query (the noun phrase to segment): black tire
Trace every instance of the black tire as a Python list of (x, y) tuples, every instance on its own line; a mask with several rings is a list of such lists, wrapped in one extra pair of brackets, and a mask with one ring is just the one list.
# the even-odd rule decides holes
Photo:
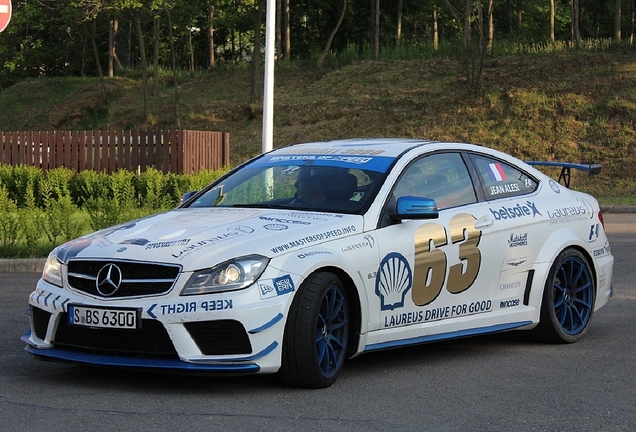
[(342, 283), (338, 277), (331, 273), (319, 272), (311, 275), (301, 286), (292, 303), (286, 324), (282, 350), (282, 364), (278, 376), (285, 384), (298, 387), (313, 388), (325, 388), (331, 386), (336, 380), (342, 368), (347, 350), (349, 326), (349, 314), (346, 293)]
[(576, 249), (565, 249), (556, 259), (549, 273), (544, 290), (541, 309), (540, 322), (534, 330), (536, 336), (543, 341), (555, 343), (574, 343), (585, 335), (593, 313), (595, 296), (595, 281), (587, 259)]

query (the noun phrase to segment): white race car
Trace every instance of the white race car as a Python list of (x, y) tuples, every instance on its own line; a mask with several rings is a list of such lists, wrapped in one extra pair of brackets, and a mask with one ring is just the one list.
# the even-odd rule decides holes
[[(474, 145), (402, 139), (361, 139), (301, 144), (278, 149), (246, 162), (189, 198), (176, 209), (90, 234), (55, 248), (48, 258), (43, 274), (29, 300), (31, 329), (23, 336), (27, 351), (40, 358), (85, 364), (231, 374), (276, 373), (289, 385), (314, 388), (328, 387), (336, 380), (345, 359), (367, 352), (415, 344), (516, 329), (530, 329), (545, 341), (573, 343), (585, 334), (594, 311), (604, 305), (612, 295), (613, 260), (597, 201), (591, 196), (568, 189), (522, 161), (498, 151)], [(598, 171), (598, 166), (551, 163), (563, 167), (562, 177), (567, 183), (571, 167)]]

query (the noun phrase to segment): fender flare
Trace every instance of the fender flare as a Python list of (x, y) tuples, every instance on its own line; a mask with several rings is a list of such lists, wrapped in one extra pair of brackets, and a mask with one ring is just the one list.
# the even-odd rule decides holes
[(534, 266), (535, 274), (530, 290), (529, 297), (529, 304), (536, 304), (541, 305), (544, 290), (548, 275), (556, 259), (565, 249), (572, 248), (579, 250), (584, 255), (587, 260), (593, 275), (596, 287), (598, 284), (597, 276), (598, 270), (596, 263), (589, 253), (589, 249), (585, 240), (571, 228), (563, 228), (552, 233), (542, 246), (540, 251), (537, 255)]
[[(355, 293), (356, 309), (352, 312), (356, 321), (353, 333), (358, 337), (349, 348), (349, 356), (361, 352), (361, 342), (368, 331), (369, 313), (369, 294), (364, 288), (364, 282), (356, 267), (343, 255), (329, 248), (317, 246), (306, 250), (292, 252), (277, 258), (277, 263), (283, 268), (294, 268), (294, 274), (299, 281), (298, 286), (302, 284), (309, 275), (318, 271), (325, 271), (334, 273), (341, 279), (349, 296)], [(290, 296), (286, 309), (287, 314), (298, 289), (293, 296)], [(279, 270), (278, 266), (273, 267)]]

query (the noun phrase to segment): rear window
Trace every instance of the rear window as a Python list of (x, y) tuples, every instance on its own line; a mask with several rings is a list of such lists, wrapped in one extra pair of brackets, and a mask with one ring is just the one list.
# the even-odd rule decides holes
[(484, 195), (486, 200), (491, 200), (510, 197), (527, 194), (536, 190), (538, 183), (531, 177), (522, 171), (506, 163), (496, 159), (483, 156), (471, 155), (479, 175)]

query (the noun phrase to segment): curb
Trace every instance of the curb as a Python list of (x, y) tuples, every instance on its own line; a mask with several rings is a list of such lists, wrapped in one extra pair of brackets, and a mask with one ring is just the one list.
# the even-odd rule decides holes
[(621, 214), (636, 213), (636, 206), (634, 205), (610, 205), (606, 206), (600, 206), (603, 213), (619, 213)]
[(0, 259), (0, 273), (41, 273), (44, 267), (46, 260), (45, 258), (32, 258), (30, 259)]

